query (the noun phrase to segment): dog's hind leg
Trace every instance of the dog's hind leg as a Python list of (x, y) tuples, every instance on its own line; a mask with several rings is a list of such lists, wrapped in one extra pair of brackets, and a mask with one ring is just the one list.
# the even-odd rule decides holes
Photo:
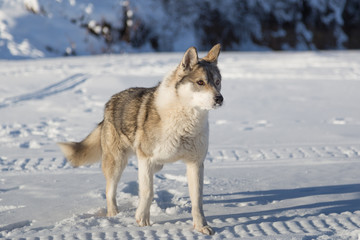
[(116, 194), (118, 183), (120, 179), (122, 173), (127, 164), (127, 156), (124, 154), (120, 154), (116, 157), (111, 153), (103, 153), (102, 167), (104, 175), (106, 179), (106, 190), (107, 212), (107, 216), (112, 217), (118, 214), (118, 210), (116, 200)]
[(120, 136), (116, 133), (116, 129), (114, 128), (113, 124), (108, 122), (104, 120), (101, 135), (102, 159), (102, 168), (106, 181), (106, 192), (107, 212), (107, 216), (110, 217), (115, 216), (118, 212), (116, 201), (116, 192), (119, 180), (123, 171), (127, 164), (128, 160), (128, 151), (127, 146), (125, 142), (121, 140)]

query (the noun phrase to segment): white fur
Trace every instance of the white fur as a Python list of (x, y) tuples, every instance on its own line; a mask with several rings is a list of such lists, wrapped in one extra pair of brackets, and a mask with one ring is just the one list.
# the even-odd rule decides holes
[(157, 109), (160, 113), (169, 109), (175, 108), (178, 104), (179, 104), (177, 99), (176, 96), (175, 88), (170, 86), (171, 82), (170, 83), (171, 79), (175, 73), (176, 72), (172, 72), (166, 77), (164, 79), (158, 88), (157, 93), (155, 100), (155, 104)]
[(199, 92), (193, 91), (192, 87), (192, 83), (189, 82), (180, 86), (178, 90), (178, 93), (181, 99), (189, 104), (189, 106), (195, 108), (199, 108), (203, 110), (209, 110), (213, 109), (214, 105), (214, 96), (212, 92), (208, 91), (201, 91)]
[[(199, 97), (195, 97), (193, 92), (186, 90), (190, 87), (180, 87), (184, 90), (177, 96), (173, 87), (168, 87), (164, 81), (159, 87), (158, 93), (155, 102), (162, 120), (162, 125), (161, 140), (156, 144), (156, 148), (153, 152), (153, 156), (152, 163), (161, 164), (177, 161), (184, 153), (190, 151), (188, 150), (207, 148), (208, 131), (208, 111), (204, 110), (204, 102), (200, 108), (198, 101)], [(188, 138), (190, 143), (182, 142), (183, 138)], [(200, 143), (203, 146), (192, 146)]]

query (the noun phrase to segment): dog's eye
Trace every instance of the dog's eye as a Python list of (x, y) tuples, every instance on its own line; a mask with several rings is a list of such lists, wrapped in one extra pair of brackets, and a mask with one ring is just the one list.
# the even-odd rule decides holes
[(220, 85), (221, 81), (220, 80), (216, 80), (215, 84), (218, 86)]
[(197, 84), (201, 86), (205, 85), (205, 82), (203, 80), (199, 80), (198, 82), (197, 80)]

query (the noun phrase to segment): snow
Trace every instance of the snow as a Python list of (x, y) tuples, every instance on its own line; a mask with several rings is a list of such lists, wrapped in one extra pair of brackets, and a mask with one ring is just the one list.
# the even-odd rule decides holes
[(220, 55), (219, 64), (223, 77), (224, 106), (210, 113), (210, 147), (205, 163), (204, 209), (208, 222), (217, 232), (213, 237), (204, 236), (192, 230), (191, 207), (185, 175), (185, 165), (181, 162), (167, 165), (155, 177), (155, 197), (151, 207), (152, 227), (137, 227), (134, 217), (137, 201), (137, 161), (132, 157), (120, 181), (117, 198), (120, 213), (114, 218), (105, 218), (105, 181), (99, 164), (75, 169), (66, 162), (55, 142), (81, 140), (102, 120), (104, 103), (115, 93), (132, 86), (154, 86), (169, 71), (178, 64), (182, 57), (180, 53), (104, 55), (89, 57), (76, 57), (29, 60), (0, 60), (0, 238), (11, 239), (149, 239), (355, 239), (360, 238), (360, 118), (358, 90), (360, 86), (360, 55), (358, 51), (332, 51), (328, 52), (251, 52), (243, 53), (227, 52)]
[[(72, 1), (22, 0), (4, 0), (0, 2), (0, 58), (7, 59), (37, 58), (70, 55), (86, 55), (100, 53), (106, 48), (105, 42), (90, 34), (83, 25), (90, 22), (100, 23), (104, 20), (106, 15), (106, 20), (112, 22), (113, 27), (117, 27), (121, 25), (122, 5), (111, 0), (98, 2), (83, 0)], [(100, 26), (96, 25), (95, 29)], [(94, 7), (97, 11), (93, 11)]]

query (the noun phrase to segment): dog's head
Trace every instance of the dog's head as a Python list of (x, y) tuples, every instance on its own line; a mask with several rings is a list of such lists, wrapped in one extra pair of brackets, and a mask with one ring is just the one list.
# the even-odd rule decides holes
[(220, 53), (221, 45), (217, 44), (212, 48), (204, 58), (200, 59), (199, 60), (196, 48), (192, 47), (187, 50), (177, 70), (177, 81), (175, 86), (177, 93), (181, 100), (192, 107), (199, 108), (205, 110), (215, 109), (223, 104), (223, 97), (220, 92), (221, 88), (221, 75), (217, 65), (217, 60)]

